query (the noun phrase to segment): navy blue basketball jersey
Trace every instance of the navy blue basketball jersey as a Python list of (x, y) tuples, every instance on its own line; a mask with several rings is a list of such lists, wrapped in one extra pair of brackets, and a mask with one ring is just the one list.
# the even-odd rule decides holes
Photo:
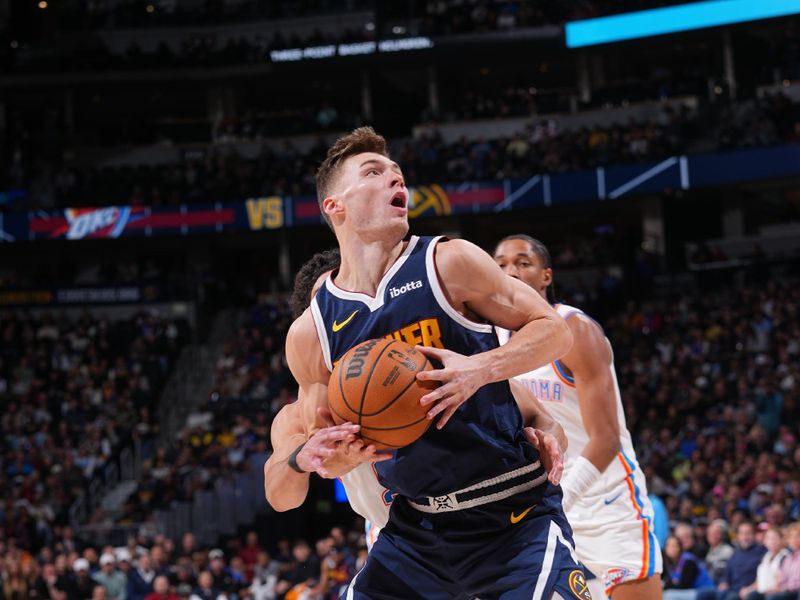
[[(381, 280), (375, 297), (338, 288), (330, 275), (312, 301), (311, 307), (325, 362), (329, 370), (352, 347), (369, 339), (391, 337), (408, 343), (448, 349), (464, 355), (473, 355), (498, 347), (498, 341), (491, 324), (473, 322), (454, 309), (447, 300), (438, 279), (434, 261), (434, 250), (439, 238), (412, 236), (402, 254)], [(507, 381), (485, 385), (465, 402), (441, 431), (432, 426), (418, 441), (394, 452), (393, 459), (375, 464), (381, 483), (394, 492), (410, 498), (442, 495), (538, 461), (538, 453), (522, 434), (522, 419)]]

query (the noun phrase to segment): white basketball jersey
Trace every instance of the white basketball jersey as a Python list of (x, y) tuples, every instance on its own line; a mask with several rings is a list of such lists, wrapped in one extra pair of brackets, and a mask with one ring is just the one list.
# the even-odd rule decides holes
[(390, 492), (379, 483), (373, 462), (360, 465), (340, 478), (345, 488), (349, 502), (354, 511), (378, 528), (382, 528), (387, 524), (392, 498)]
[[(568, 447), (565, 454), (565, 473), (569, 471), (583, 451), (589, 439), (581, 414), (578, 393), (574, 380), (558, 360), (549, 364), (514, 378), (534, 394), (536, 398), (543, 402), (546, 409), (563, 428), (568, 440)], [(621, 485), (625, 486), (625, 480), (631, 472), (638, 469), (630, 435), (627, 429), (615, 371), (612, 363), (609, 367), (614, 382), (617, 416), (620, 432), (620, 453), (582, 498), (577, 500), (575, 510), (580, 513), (580, 505), (587, 507), (594, 505), (600, 497), (605, 497)], [(571, 318), (589, 318), (579, 309), (566, 305), (553, 306), (565, 320)], [(509, 331), (497, 328), (497, 332), (501, 344), (505, 344), (509, 338)]]

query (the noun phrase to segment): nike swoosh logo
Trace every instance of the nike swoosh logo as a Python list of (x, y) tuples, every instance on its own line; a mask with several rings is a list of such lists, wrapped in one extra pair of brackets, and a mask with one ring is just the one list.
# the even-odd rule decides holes
[(610, 500), (606, 499), (604, 500), (604, 504), (607, 505), (609, 505), (619, 498), (622, 494), (622, 492), (620, 492)]
[(533, 505), (526, 509), (518, 515), (515, 515), (513, 511), (510, 516), (510, 522), (513, 524), (517, 524), (537, 505)]
[(332, 330), (334, 333), (339, 331), (349, 323), (360, 310), (357, 309), (346, 319), (342, 323), (337, 323), (335, 319), (332, 326)]

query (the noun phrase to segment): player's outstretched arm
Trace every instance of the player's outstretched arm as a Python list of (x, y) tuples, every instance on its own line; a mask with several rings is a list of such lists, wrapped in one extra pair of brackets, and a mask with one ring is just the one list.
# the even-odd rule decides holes
[(468, 318), (487, 322), (516, 332), (506, 345), (467, 358), (448, 351), (431, 348), (420, 348), (424, 354), (441, 362), (445, 368), (417, 374), (419, 379), (439, 381), (443, 384), (420, 400), (423, 405), (433, 405), (428, 413), (430, 418), (443, 413), (436, 426), (441, 428), (461, 404), (483, 385), (508, 379), (566, 355), (572, 344), (572, 335), (565, 322), (543, 298), (528, 286), (513, 278), (506, 276), (491, 257), (478, 247), (464, 240), (452, 240), (437, 245), (435, 262), (445, 296), (452, 306)]
[(273, 422), (271, 433), (273, 452), (264, 467), (266, 498), (275, 510), (284, 511), (300, 506), (307, 496), (310, 473), (316, 471), (326, 474), (323, 462), (334, 455), (341, 442), (349, 443), (355, 441), (358, 426), (349, 423), (330, 428), (319, 415), (317, 409), (327, 407), (327, 386), (329, 374), (325, 367), (311, 316), (308, 311), (293, 323), (287, 336), (286, 351), (288, 365), (299, 385), (298, 400), (280, 411)]
[(563, 474), (564, 462), (564, 453), (567, 449), (568, 441), (564, 430), (529, 389), (513, 378), (509, 383), (513, 395), (522, 415), (525, 428), (524, 432), (527, 438), (538, 450), (544, 467), (548, 472), (548, 478), (553, 485), (558, 485)]
[(580, 456), (562, 482), (564, 508), (568, 509), (601, 475), (615, 458), (620, 450), (620, 435), (615, 386), (611, 369), (613, 358), (612, 350), (601, 329), (595, 322), (579, 315), (575, 315), (566, 320), (575, 340), (573, 347), (561, 360), (562, 364), (572, 372), (578, 393), (581, 415), (589, 440)]
[(357, 436), (359, 426), (349, 423), (334, 426), (327, 408), (327, 386), (330, 375), (324, 365), (310, 314), (305, 314), (294, 323), (287, 337), (287, 358), (289, 366), (299, 385), (298, 400), (282, 409), (274, 419), (271, 430), (273, 452), (264, 465), (265, 494), (272, 507), (281, 512), (300, 506), (307, 496), (310, 473), (314, 472), (325, 478), (339, 477), (364, 462), (374, 462), (391, 458), (390, 453), (379, 453), (373, 445), (366, 445)]

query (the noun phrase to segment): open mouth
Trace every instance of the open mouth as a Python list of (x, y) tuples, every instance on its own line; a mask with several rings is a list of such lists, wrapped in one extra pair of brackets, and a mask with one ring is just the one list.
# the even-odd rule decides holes
[(406, 208), (407, 202), (406, 196), (403, 192), (399, 192), (393, 196), (391, 200), (391, 206), (401, 208)]

